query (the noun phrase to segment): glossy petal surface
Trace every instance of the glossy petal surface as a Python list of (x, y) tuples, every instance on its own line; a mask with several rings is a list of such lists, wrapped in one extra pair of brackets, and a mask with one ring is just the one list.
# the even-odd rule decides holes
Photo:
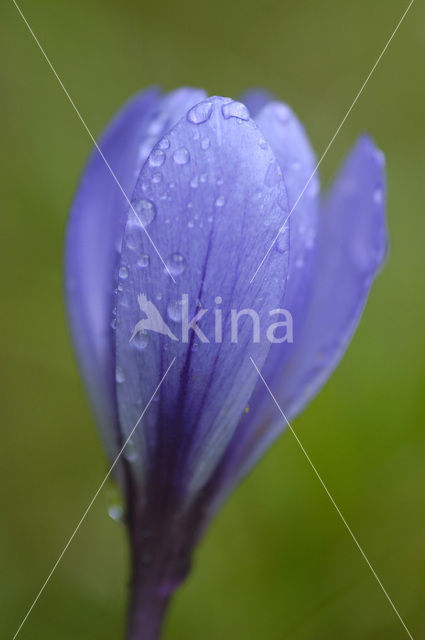
[[(363, 137), (356, 144), (331, 188), (322, 208), (318, 241), (318, 252), (311, 295), (308, 301), (305, 320), (301, 332), (289, 348), (289, 356), (281, 369), (277, 369), (267, 380), (282, 409), (290, 421), (314, 397), (332, 373), (345, 351), (361, 316), (373, 280), (385, 256), (387, 241), (385, 218), (385, 175), (383, 155), (368, 137)], [(243, 421), (239, 428), (240, 440), (234, 439), (233, 448), (223, 466), (235, 482), (245, 474), (286, 425), (276, 409), (270, 404), (270, 409), (264, 412), (254, 426), (245, 430)], [(227, 491), (231, 483), (228, 477), (225, 481)]]
[[(130, 453), (135, 475), (142, 469), (152, 495), (173, 495), (190, 500), (205, 483), (223, 453), (258, 378), (248, 358), (252, 355), (261, 367), (271, 344), (265, 339), (264, 330), (270, 309), (281, 306), (288, 267), (288, 250), (275, 249), (266, 266), (252, 286), (249, 281), (253, 271), (288, 213), (287, 197), (280, 169), (274, 155), (242, 104), (222, 98), (212, 98), (193, 109), (154, 149), (140, 176), (133, 197), (136, 209), (150, 213), (144, 220), (150, 235), (175, 276), (176, 284), (170, 278), (134, 215), (129, 215), (123, 245), (118, 296), (117, 361), (118, 399), (122, 429), (129, 433), (173, 357), (176, 361), (137, 431)], [(258, 315), (262, 329), (258, 342), (253, 341), (253, 319), (245, 315), (239, 320), (237, 342), (230, 341), (230, 310), (252, 308)], [(167, 325), (162, 332), (133, 332), (140, 321), (154, 314), (152, 302)], [(209, 342), (190, 330), (185, 342), (182, 327), (186, 306), (178, 304), (187, 295), (188, 320), (200, 312), (198, 327)], [(216, 343), (216, 309), (222, 309), (223, 341)]]
[[(82, 371), (107, 450), (111, 457), (116, 453), (119, 440), (115, 400), (115, 361), (113, 333), (111, 328), (114, 290), (117, 282), (117, 269), (122, 238), (128, 210), (128, 203), (105, 162), (98, 151), (94, 150), (85, 170), (71, 212), (66, 241), (66, 283), (68, 307), (73, 338)], [(106, 160), (126, 195), (130, 198), (142, 166), (159, 136), (174, 124), (194, 104), (205, 96), (201, 90), (183, 88), (161, 97), (158, 91), (154, 89), (137, 95), (127, 103), (113, 120), (100, 140), (99, 145)]]

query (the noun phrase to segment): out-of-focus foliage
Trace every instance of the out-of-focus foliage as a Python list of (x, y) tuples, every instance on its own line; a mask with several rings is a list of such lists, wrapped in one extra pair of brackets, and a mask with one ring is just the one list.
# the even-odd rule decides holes
[[(6, 637), (11, 637), (104, 475), (106, 466), (69, 344), (62, 298), (62, 250), (65, 219), (80, 171), (92, 144), (10, 0), (3, 2), (0, 26), (1, 139), (0, 152), (1, 242), (0, 389), (1, 434), (0, 615)], [(391, 243), (388, 265), (378, 280), (353, 343), (331, 382), (294, 426), (415, 637), (424, 636), (425, 440), (423, 399), (425, 343), (423, 290), (425, 225), (423, 163), (425, 144), (423, 70), (425, 9), (416, 2), (322, 164), (322, 175), (326, 183), (356, 135), (366, 129), (386, 152), (389, 181), (389, 220)], [(325, 148), (408, 2), (262, 1), (192, 3), (174, 2), (21, 0), (23, 10), (92, 131), (97, 135), (118, 106), (134, 91), (157, 82), (169, 89), (184, 84), (203, 86), (211, 93), (236, 97), (246, 86), (265, 86), (290, 103), (304, 122), (319, 155)], [(288, 432), (234, 495), (214, 523), (199, 550), (195, 570), (174, 601), (165, 636), (177, 640), (228, 638), (284, 640), (402, 638), (404, 631), (293, 438)], [(124, 529), (107, 517), (104, 492), (96, 503), (22, 631), (21, 639), (116, 640), (122, 637), (126, 591), (127, 560)]]

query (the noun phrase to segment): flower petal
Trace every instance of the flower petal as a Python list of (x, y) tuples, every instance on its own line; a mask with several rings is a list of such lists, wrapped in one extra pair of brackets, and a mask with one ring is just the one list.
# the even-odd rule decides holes
[[(230, 310), (252, 309), (258, 315), (262, 328), (270, 310), (281, 305), (288, 266), (288, 253), (279, 246), (270, 256), (264, 269), (251, 286), (250, 277), (288, 213), (286, 191), (276, 159), (242, 104), (222, 98), (212, 98), (195, 107), (155, 148), (141, 173), (133, 197), (134, 206), (141, 214), (150, 236), (176, 279), (174, 284), (139, 223), (131, 212), (125, 230), (118, 293), (118, 323), (116, 335), (119, 413), (123, 434), (129, 434), (173, 357), (175, 362), (160, 389), (157, 402), (153, 402), (138, 428), (130, 450), (130, 457), (135, 456), (134, 473), (143, 466), (155, 494), (169, 495), (175, 490), (190, 500), (206, 481), (230, 439), (257, 379), (249, 358), (253, 356), (262, 366), (270, 346), (262, 332), (259, 342), (253, 342), (253, 319), (246, 316), (240, 320), (237, 343), (230, 340)], [(207, 343), (192, 331), (185, 337), (183, 320), (186, 303), (178, 305), (186, 293), (190, 319), (199, 312), (203, 315), (197, 326), (211, 342)], [(164, 335), (142, 329), (146, 317), (153, 319)], [(223, 337), (220, 343), (215, 332), (219, 308), (222, 312)]]
[[(316, 165), (316, 158), (303, 126), (292, 111), (286, 104), (278, 102), (269, 102), (254, 119), (274, 152), (282, 171), (288, 195), (289, 207), (291, 212), (289, 243), (290, 247), (289, 272), (284, 304), (292, 314), (295, 337), (299, 336), (305, 319), (306, 302), (310, 297), (315, 263), (315, 243), (318, 225), (319, 191), (319, 182), (317, 177), (312, 178)], [(234, 452), (228, 454), (230, 459), (253, 446), (274, 415), (275, 407), (262, 381), (258, 380), (256, 387), (249, 403), (250, 407), (249, 412), (243, 416), (231, 447)], [(280, 382), (286, 363), (293, 351), (293, 345), (285, 342), (272, 345), (263, 369), (263, 374), (270, 384), (275, 377)]]
[(268, 91), (261, 89), (252, 89), (247, 91), (242, 94), (239, 99), (248, 109), (251, 117), (255, 119), (257, 115), (265, 105), (273, 100), (274, 96)]
[[(306, 319), (301, 331), (290, 347), (290, 356), (268, 381), (275, 396), (288, 419), (292, 419), (317, 393), (332, 373), (345, 351), (359, 321), (373, 280), (385, 256), (387, 241), (385, 218), (385, 173), (383, 155), (368, 137), (363, 137), (355, 145), (330, 191), (323, 206), (318, 242), (318, 253), (311, 299), (308, 306)], [(284, 421), (271, 402), (256, 427), (246, 426), (242, 420), (227, 460), (222, 463), (221, 482), (226, 493), (245, 474), (285, 427)]]
[[(94, 150), (82, 177), (71, 211), (66, 241), (66, 286), (68, 309), (73, 340), (87, 388), (108, 454), (112, 456), (116, 453), (119, 441), (116, 423), (114, 364), (114, 342), (110, 325), (112, 320), (113, 292), (116, 285), (116, 272), (122, 236), (127, 215), (128, 204), (100, 154)], [(189, 107), (199, 101), (205, 95), (203, 91), (192, 89), (180, 89), (161, 98), (158, 90), (153, 89), (137, 95), (127, 103), (113, 120), (102, 137), (99, 145), (106, 159), (126, 194), (131, 195), (141, 168), (157, 139), (185, 113)]]
[(313, 248), (317, 232), (318, 218), (318, 199), (320, 188), (318, 177), (314, 173), (316, 166), (316, 158), (303, 126), (287, 104), (280, 102), (271, 102), (264, 107), (255, 118), (256, 122), (275, 154), (281, 168), (287, 190), (289, 205), (291, 212), (290, 247), (290, 269), (285, 304), (293, 315), (298, 329), (301, 319), (297, 316), (304, 309), (311, 279)]

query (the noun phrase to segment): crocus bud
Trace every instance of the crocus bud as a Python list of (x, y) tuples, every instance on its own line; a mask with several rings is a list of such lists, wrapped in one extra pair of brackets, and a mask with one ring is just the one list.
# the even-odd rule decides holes
[(359, 139), (325, 199), (321, 199), (315, 157), (301, 124), (289, 107), (260, 92), (247, 93), (242, 103), (219, 97), (208, 98), (201, 90), (183, 88), (165, 95), (154, 89), (136, 96), (117, 114), (99, 143), (103, 156), (95, 149), (87, 165), (72, 208), (66, 242), (66, 280), (69, 315), (74, 345), (105, 446), (112, 463), (126, 444), (114, 470), (124, 495), (132, 561), (132, 588), (128, 629), (129, 640), (157, 638), (169, 598), (188, 572), (194, 548), (215, 510), (286, 425), (258, 374), (258, 367), (287, 418), (292, 419), (320, 389), (341, 358), (358, 322), (373, 279), (383, 259), (386, 245), (384, 168), (382, 155), (368, 137)]

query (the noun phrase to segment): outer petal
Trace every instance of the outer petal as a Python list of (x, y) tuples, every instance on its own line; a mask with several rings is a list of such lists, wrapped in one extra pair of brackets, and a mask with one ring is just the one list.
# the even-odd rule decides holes
[(240, 101), (245, 104), (248, 109), (250, 113), (252, 118), (256, 119), (257, 114), (266, 106), (266, 104), (274, 100), (274, 96), (268, 91), (261, 89), (252, 89), (247, 91), (240, 96)]
[(305, 306), (305, 302), (309, 289), (313, 264), (313, 249), (317, 232), (318, 218), (318, 198), (320, 187), (318, 177), (314, 173), (316, 166), (316, 158), (304, 128), (288, 105), (278, 102), (271, 102), (264, 107), (254, 119), (276, 155), (284, 177), (291, 214), (290, 243), (290, 269), (285, 304), (292, 313), (298, 329), (301, 321), (300, 315)]
[[(128, 204), (99, 153), (95, 149), (82, 176), (81, 183), (72, 207), (66, 241), (66, 290), (71, 329), (74, 343), (93, 407), (99, 424), (108, 453), (112, 456), (116, 450), (118, 443), (116, 420), (113, 335), (111, 328), (113, 300), (113, 292), (116, 285), (116, 272), (122, 236), (127, 215)], [(141, 167), (159, 136), (178, 120), (185, 111), (205, 95), (201, 90), (181, 89), (161, 98), (158, 91), (154, 89), (137, 95), (126, 104), (114, 119), (102, 137), (99, 146), (126, 194), (131, 195)]]
[[(152, 404), (139, 426), (130, 450), (130, 457), (136, 456), (135, 474), (143, 462), (148, 501), (154, 497), (159, 505), (165, 496), (191, 500), (205, 483), (229, 441), (257, 379), (249, 359), (251, 354), (262, 366), (270, 346), (264, 335), (264, 323), (268, 321), (268, 311), (281, 305), (288, 264), (288, 251), (275, 250), (263, 271), (251, 286), (249, 279), (288, 211), (285, 188), (276, 159), (242, 104), (222, 98), (212, 98), (193, 109), (154, 149), (140, 176), (133, 198), (138, 209), (151, 215), (143, 221), (149, 224), (149, 233), (175, 275), (176, 285), (172, 282), (133, 215), (128, 217), (122, 253), (121, 280), (118, 293), (118, 325), (116, 335), (119, 410), (121, 426), (126, 434), (131, 431), (173, 356), (177, 359), (160, 389), (158, 401)], [(136, 326), (145, 315), (138, 306), (153, 302), (177, 340), (152, 332), (143, 333), (131, 341)], [(230, 341), (230, 311), (233, 307), (237, 312), (248, 307), (258, 313), (263, 331), (259, 343), (253, 343), (252, 318), (239, 322), (239, 336), (236, 344)], [(189, 342), (182, 340), (182, 308), (177, 305), (183, 294), (188, 294), (189, 320), (200, 310), (208, 310), (198, 325), (211, 342), (205, 343), (190, 331)], [(222, 309), (223, 337), (217, 344), (215, 330), (217, 308)], [(146, 315), (154, 316), (151, 306)]]
[[(306, 320), (300, 334), (294, 340), (289, 358), (279, 372), (271, 380), (271, 388), (287, 417), (291, 419), (309, 402), (329, 377), (344, 353), (361, 316), (371, 284), (384, 258), (387, 244), (385, 217), (385, 175), (383, 155), (368, 137), (362, 137), (349, 155), (324, 204), (319, 235), (319, 247), (312, 294), (308, 307)], [(245, 474), (286, 425), (270, 404), (270, 409), (255, 429), (248, 429), (249, 438), (234, 438), (231, 451), (222, 466), (220, 483), (225, 483), (225, 492)], [(239, 429), (239, 434), (245, 433), (243, 420)]]
[[(258, 126), (274, 152), (281, 168), (287, 189), (290, 210), (293, 210), (290, 218), (289, 251), (289, 273), (284, 305), (292, 314), (295, 338), (300, 337), (305, 319), (306, 307), (311, 291), (316, 256), (315, 243), (317, 233), (319, 200), (319, 182), (316, 175), (306, 189), (306, 185), (311, 178), (316, 166), (316, 158), (303, 127), (291, 109), (285, 103), (271, 102), (262, 109), (255, 119)], [(258, 440), (262, 446), (262, 433), (266, 431), (274, 417), (275, 407), (261, 380), (259, 379), (249, 403), (249, 412), (244, 415), (232, 442), (229, 458), (251, 448)], [(286, 343), (272, 345), (262, 373), (273, 387), (273, 380), (276, 387), (282, 385), (282, 375), (286, 370), (287, 362), (293, 351), (293, 345)], [(266, 266), (268, 257), (260, 270)], [(283, 242), (280, 236), (277, 242)]]

